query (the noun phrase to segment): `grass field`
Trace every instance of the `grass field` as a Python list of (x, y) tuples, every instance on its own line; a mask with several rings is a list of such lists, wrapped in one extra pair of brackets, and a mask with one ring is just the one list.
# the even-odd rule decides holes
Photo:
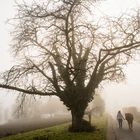
[(94, 117), (92, 120), (93, 124), (96, 125), (97, 129), (95, 132), (87, 133), (86, 132), (80, 133), (71, 133), (67, 131), (68, 129), (69, 123), (60, 125), (57, 126), (44, 129), (37, 130), (25, 133), (22, 133), (15, 135), (3, 138), (0, 139), (1, 140), (106, 140), (106, 132), (107, 122), (105, 117), (99, 117), (95, 119)]

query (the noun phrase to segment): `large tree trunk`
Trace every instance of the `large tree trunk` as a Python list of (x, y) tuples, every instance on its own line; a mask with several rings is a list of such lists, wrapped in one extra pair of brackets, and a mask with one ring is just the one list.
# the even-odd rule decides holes
[(84, 114), (84, 110), (77, 110), (73, 109), (71, 110), (72, 120), (72, 124), (70, 128), (68, 129), (73, 132), (78, 132), (87, 131), (87, 132), (95, 130), (96, 129), (92, 126), (91, 125), (89, 122), (83, 119)]
[(73, 110), (71, 111), (72, 117), (72, 128), (78, 128), (82, 121), (83, 115)]

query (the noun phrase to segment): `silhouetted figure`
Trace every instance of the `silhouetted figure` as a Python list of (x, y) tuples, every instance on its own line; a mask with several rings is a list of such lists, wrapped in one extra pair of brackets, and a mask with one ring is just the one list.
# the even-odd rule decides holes
[(118, 125), (119, 123), (119, 128), (122, 128), (122, 123), (124, 119), (123, 114), (122, 116), (121, 111), (118, 111), (117, 115)]
[(133, 119), (133, 114), (129, 113), (125, 113), (125, 119), (127, 120), (129, 128), (131, 131), (133, 128), (133, 121), (134, 117)]

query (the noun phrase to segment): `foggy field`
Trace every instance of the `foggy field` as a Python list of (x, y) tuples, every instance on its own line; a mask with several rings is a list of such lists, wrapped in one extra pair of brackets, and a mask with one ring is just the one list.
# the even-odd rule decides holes
[(15, 134), (21, 133), (34, 130), (44, 128), (53, 126), (64, 123), (69, 122), (71, 119), (69, 115), (59, 115), (52, 117), (48, 118), (44, 119), (46, 118), (39, 118), (21, 119), (17, 120), (6, 123), (7, 124), (0, 125), (0, 137), (2, 137)]
[(93, 118), (92, 120), (92, 124), (95, 125), (96, 125), (97, 130), (94, 132), (88, 132), (74, 133), (68, 132), (68, 129), (69, 123), (64, 124), (55, 126), (56, 127), (45, 128), (47, 129), (42, 129), (30, 132), (25, 133), (12, 136), (3, 138), (0, 139), (3, 140), (38, 140), (42, 138), (44, 140), (76, 140), (106, 140), (106, 132), (107, 122), (105, 117), (98, 117), (98, 120), (97, 118)]

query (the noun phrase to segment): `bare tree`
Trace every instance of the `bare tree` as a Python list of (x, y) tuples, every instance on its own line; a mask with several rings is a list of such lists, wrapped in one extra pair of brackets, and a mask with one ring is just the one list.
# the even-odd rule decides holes
[(96, 90), (102, 81), (109, 80), (119, 81), (124, 79), (123, 66), (127, 64), (131, 58), (133, 58), (139, 50), (140, 44), (140, 18), (138, 12), (134, 15), (125, 15), (116, 19), (106, 19), (107, 23), (100, 22), (96, 22), (96, 18), (93, 22), (90, 22), (94, 16), (90, 10), (92, 4), (96, 0), (62, 0), (46, 1), (46, 2), (42, 3), (35, 2), (32, 4), (27, 4), (23, 2), (22, 4), (17, 4), (18, 12), (15, 18), (16, 22), (15, 30), (13, 34), (13, 44), (12, 48), (16, 58), (17, 58), (17, 65), (15, 65), (9, 70), (1, 74), (1, 82), (0, 87), (3, 88), (17, 91), (23, 93), (24, 95), (28, 94), (32, 95), (49, 96), (55, 95), (59, 97), (70, 111), (72, 115), (72, 125), (70, 130), (75, 131), (86, 131), (87, 127), (83, 127), (87, 125), (89, 130), (93, 129), (88, 123), (82, 120), (86, 108), (89, 102), (92, 100)]

